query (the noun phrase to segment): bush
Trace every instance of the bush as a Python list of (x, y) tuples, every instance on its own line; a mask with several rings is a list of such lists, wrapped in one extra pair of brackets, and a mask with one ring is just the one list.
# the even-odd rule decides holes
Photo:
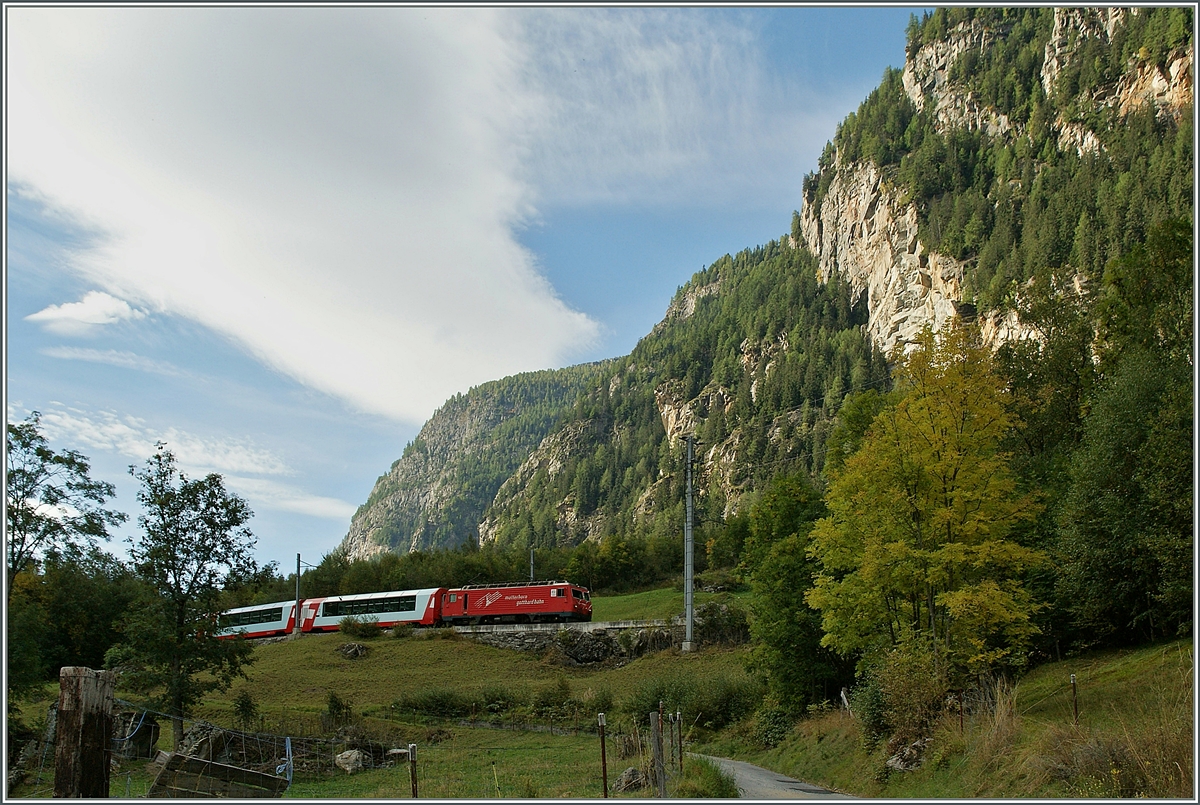
[(661, 700), (666, 711), (680, 711), (688, 723), (697, 722), (707, 729), (718, 729), (742, 718), (752, 712), (761, 700), (764, 692), (761, 684), (748, 677), (737, 679), (724, 676), (715, 678), (700, 679), (684, 674), (669, 675), (644, 681), (621, 706), (621, 710), (643, 723), (651, 710), (657, 710)]
[(373, 639), (378, 637), (383, 633), (376, 619), (368, 619), (355, 616), (346, 616), (339, 621), (339, 629), (343, 634), (360, 639)]
[(329, 690), (327, 697), (326, 715), (333, 727), (341, 726), (349, 722), (352, 717), (352, 707), (350, 703), (344, 700), (333, 690)]
[(754, 725), (753, 736), (756, 741), (768, 748), (773, 748), (783, 741), (794, 727), (794, 718), (784, 709), (775, 702), (765, 702), (754, 715)]
[(404, 639), (412, 636), (415, 628), (410, 624), (397, 624), (392, 628), (391, 635), (394, 639)]
[(435, 689), (400, 697), (393, 702), (392, 707), (397, 713), (407, 713), (437, 718), (454, 718), (470, 714), (472, 702), (468, 698), (455, 691), (447, 689)]
[(702, 644), (720, 644), (739, 645), (749, 641), (749, 628), (746, 612), (726, 597), (723, 601), (709, 601), (695, 608), (696, 637)]
[(535, 715), (554, 715), (567, 708), (570, 703), (570, 686), (568, 680), (564, 677), (559, 677), (555, 683), (538, 691), (535, 696), (533, 708)]
[(259, 713), (257, 705), (252, 696), (244, 687), (238, 693), (232, 702), (234, 723), (245, 731), (251, 730), (258, 721)]
[(935, 721), (945, 709), (949, 686), (944, 670), (945, 662), (939, 666), (933, 653), (921, 647), (907, 646), (891, 651), (878, 670), (879, 683), (885, 710), (885, 717), (893, 732), (892, 741), (896, 744), (905, 744), (930, 735)]
[(886, 711), (883, 695), (878, 679), (874, 675), (873, 670), (869, 669), (852, 691), (849, 697), (852, 713), (860, 723), (863, 747), (868, 751), (873, 750), (880, 740), (890, 732), (891, 727), (887, 720)]
[(523, 698), (509, 690), (500, 686), (491, 686), (479, 692), (475, 698), (480, 710), (495, 714), (504, 713), (524, 703)]

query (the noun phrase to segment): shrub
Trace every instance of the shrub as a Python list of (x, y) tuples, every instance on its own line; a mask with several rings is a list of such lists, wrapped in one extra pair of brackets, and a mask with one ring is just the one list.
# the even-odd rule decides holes
[(495, 714), (506, 712), (522, 704), (524, 699), (509, 689), (496, 685), (484, 689), (477, 694), (475, 698), (480, 710)]
[(570, 702), (570, 685), (566, 678), (560, 676), (555, 683), (538, 691), (535, 695), (533, 709), (536, 715), (556, 714), (567, 707)]
[(242, 729), (248, 731), (257, 723), (259, 715), (258, 707), (251, 694), (243, 687), (235, 697), (232, 704), (233, 710), (234, 723)]
[(945, 708), (949, 685), (945, 672), (945, 663), (938, 663), (933, 653), (920, 646), (906, 646), (891, 651), (877, 670), (884, 707), (885, 717), (893, 732), (892, 740), (894, 744), (910, 743), (916, 739), (929, 736), (934, 722)]
[(329, 690), (327, 696), (326, 716), (331, 724), (335, 727), (348, 723), (352, 716), (352, 707), (350, 703), (344, 700), (334, 690)]
[(391, 636), (396, 639), (404, 639), (412, 636), (415, 628), (410, 624), (397, 624), (392, 629)]
[(582, 696), (580, 700), (586, 712), (590, 714), (605, 713), (611, 712), (614, 704), (612, 692), (606, 685), (597, 689), (589, 688)]
[(887, 720), (885, 704), (881, 687), (872, 669), (868, 669), (853, 690), (849, 697), (852, 712), (860, 724), (863, 747), (868, 751), (873, 750), (880, 740), (890, 732), (890, 725)]
[(648, 679), (637, 687), (620, 708), (643, 724), (650, 711), (658, 709), (659, 701), (663, 701), (665, 710), (682, 712), (689, 723), (696, 721), (705, 728), (717, 729), (734, 722), (751, 713), (762, 699), (763, 689), (760, 683), (748, 677), (737, 679), (725, 676), (703, 679), (681, 674)]
[(794, 718), (774, 701), (767, 701), (755, 712), (753, 736), (756, 741), (768, 748), (773, 748), (783, 741), (791, 731), (794, 725)]
[(355, 616), (346, 616), (339, 621), (339, 629), (343, 634), (360, 639), (373, 639), (378, 637), (383, 633), (376, 619), (368, 619)]
[(444, 689), (434, 689), (403, 696), (395, 700), (392, 706), (397, 713), (408, 713), (437, 718), (449, 718), (460, 717), (469, 713), (471, 709), (471, 701), (454, 690)]

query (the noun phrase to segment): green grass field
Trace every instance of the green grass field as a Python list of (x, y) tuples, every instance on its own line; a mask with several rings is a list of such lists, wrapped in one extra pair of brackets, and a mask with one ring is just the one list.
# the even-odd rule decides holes
[[(1138, 797), (1190, 798), (1194, 796), (1194, 662), (1192, 641), (1177, 641), (1133, 650), (1103, 652), (1040, 666), (1003, 693), (995, 712), (966, 717), (961, 733), (957, 715), (947, 715), (934, 731), (923, 768), (908, 773), (886, 772), (887, 749), (864, 750), (856, 720), (841, 711), (801, 721), (785, 742), (770, 750), (754, 744), (744, 727), (727, 730), (697, 751), (735, 757), (835, 790), (866, 797), (934, 798), (1021, 797)], [(1070, 679), (1074, 672), (1080, 724), (1075, 725)]]
[[(710, 723), (714, 709), (731, 701), (759, 691), (744, 667), (747, 648), (705, 648), (689, 656), (670, 649), (620, 665), (565, 667), (551, 657), (489, 647), (440, 631), (418, 636), (369, 640), (367, 656), (350, 661), (336, 651), (346, 636), (331, 634), (255, 646), (255, 662), (229, 691), (206, 700), (194, 716), (222, 726), (234, 726), (233, 698), (244, 692), (258, 705), (261, 731), (290, 735), (317, 734), (332, 692), (351, 708), (357, 729), (392, 745), (418, 744), (420, 795), (441, 798), (532, 797), (596, 797), (601, 792), (598, 737), (590, 731), (599, 702), (609, 714), (609, 783), (626, 767), (646, 762), (645, 713), (659, 697), (681, 696), (701, 712), (685, 726), (690, 750), (749, 761), (831, 789), (866, 797), (939, 798), (998, 797), (1190, 797), (1193, 793), (1193, 647), (1190, 641), (1090, 655), (1041, 666), (999, 694), (997, 710), (968, 716), (960, 733), (957, 715), (947, 715), (934, 731), (923, 768), (907, 773), (885, 772), (886, 748), (864, 750), (855, 719), (838, 710), (801, 720), (781, 744), (769, 750), (754, 741), (753, 720)], [(407, 766), (297, 778), (286, 796), (309, 798), (404, 798), (410, 794)], [(669, 588), (595, 600), (597, 620), (662, 618), (682, 604), (682, 594)], [(391, 705), (439, 697), (476, 703), (501, 697), (514, 703), (500, 714), (472, 711), (479, 722), (491, 718), (500, 728), (464, 725), (462, 718), (396, 711)], [(679, 796), (717, 795), (729, 786), (700, 764), (689, 764), (686, 774), (670, 783)], [(127, 762), (112, 777), (112, 796), (142, 796), (151, 781), (143, 762)], [(636, 715), (643, 754), (617, 757), (617, 739), (630, 740)], [(47, 777), (9, 792), (13, 796), (49, 796), (53, 760)], [(44, 701), (23, 705), (24, 720), (33, 724), (57, 691), (48, 684)], [(552, 696), (570, 697), (548, 717), (536, 704)], [(1073, 725), (1070, 674), (1076, 675), (1080, 725)], [(170, 749), (170, 728), (165, 722), (159, 748)]]
[[(672, 587), (665, 587), (626, 595), (610, 596), (593, 596), (593, 621), (611, 621), (649, 619), (669, 619), (683, 614), (685, 605), (683, 589), (676, 590)], [(722, 594), (697, 591), (694, 596), (694, 604), (698, 606), (719, 596)], [(732, 593), (734, 598), (743, 599), (748, 597), (748, 592)]]

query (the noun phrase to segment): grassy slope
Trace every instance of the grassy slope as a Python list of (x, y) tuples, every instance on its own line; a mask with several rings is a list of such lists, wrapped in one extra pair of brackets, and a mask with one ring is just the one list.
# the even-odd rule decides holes
[[(685, 605), (683, 590), (672, 587), (665, 587), (637, 593), (614, 596), (593, 596), (593, 621), (609, 621), (647, 619), (669, 619), (683, 614)], [(722, 595), (698, 591), (694, 595), (694, 605), (698, 606)], [(731, 594), (736, 598), (747, 598), (749, 593), (744, 592)]]
[[(969, 716), (961, 734), (956, 714), (939, 724), (925, 756), (931, 761), (915, 772), (885, 774), (886, 749), (863, 750), (856, 721), (842, 712), (802, 721), (787, 740), (774, 749), (764, 750), (750, 742), (746, 730), (732, 729), (701, 750), (710, 754), (725, 753), (813, 783), (860, 796), (915, 798), (1113, 796), (1193, 797), (1194, 662), (1192, 641), (1177, 641), (1169, 644), (1071, 659), (1038, 667), (1016, 685), (998, 714)], [(1080, 715), (1078, 728), (1073, 726), (1070, 674), (1076, 674)]]

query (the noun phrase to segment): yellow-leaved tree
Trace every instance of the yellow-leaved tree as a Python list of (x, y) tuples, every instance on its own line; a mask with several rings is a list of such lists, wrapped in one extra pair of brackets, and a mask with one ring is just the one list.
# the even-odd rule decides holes
[(1038, 631), (1031, 617), (1038, 607), (1022, 585), (1022, 577), (1045, 557), (1010, 538), (1016, 525), (1037, 515), (1038, 503), (1018, 491), (999, 443), (1012, 424), (1005, 408), (1005, 387), (975, 329), (961, 324), (936, 336), (927, 329), (897, 369), (897, 387), (903, 396), (874, 419), (860, 449), (848, 459), (830, 483), (826, 498), (829, 515), (818, 522), (811, 533), (810, 554), (818, 563), (818, 576), (805, 599), (821, 613), (824, 644), (846, 655), (882, 653), (905, 647), (932, 654), (942, 674), (959, 678), (1023, 662), (1028, 642)]

